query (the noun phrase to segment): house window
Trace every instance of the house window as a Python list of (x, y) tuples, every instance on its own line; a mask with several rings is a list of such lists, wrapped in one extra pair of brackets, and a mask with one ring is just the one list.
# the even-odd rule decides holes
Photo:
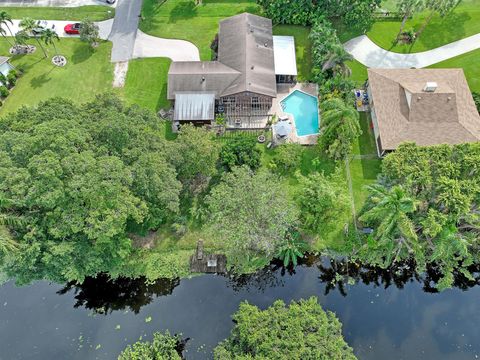
[(235, 105), (236, 99), (234, 96), (229, 96), (224, 98), (223, 99), (223, 103), (226, 105)]
[(259, 98), (258, 96), (254, 96), (251, 98), (251, 102), (252, 108), (257, 109), (261, 108), (260, 107), (260, 103)]

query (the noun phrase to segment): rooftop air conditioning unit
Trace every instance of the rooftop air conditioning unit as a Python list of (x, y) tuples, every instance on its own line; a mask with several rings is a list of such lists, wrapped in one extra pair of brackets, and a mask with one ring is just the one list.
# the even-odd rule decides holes
[(438, 86), (436, 82), (427, 82), (423, 90), (426, 92), (435, 92)]

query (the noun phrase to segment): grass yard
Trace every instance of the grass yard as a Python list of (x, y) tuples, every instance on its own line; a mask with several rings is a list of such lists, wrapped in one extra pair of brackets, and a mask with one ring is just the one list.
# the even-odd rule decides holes
[[(64, 68), (55, 67), (49, 59), (45, 59), (41, 50), (37, 49), (35, 54), (12, 57), (11, 61), (14, 66), (24, 71), (23, 75), (19, 78), (16, 86), (11, 93), (0, 110), (1, 115), (18, 109), (23, 105), (34, 105), (51, 97), (60, 96), (80, 102), (85, 102), (93, 98), (96, 94), (112, 90), (113, 72), (113, 66), (110, 62), (111, 42), (102, 42), (98, 48), (92, 51), (87, 44), (77, 39), (62, 39), (57, 46), (59, 52), (67, 57), (68, 63)], [(3, 39), (0, 43), (0, 55), (7, 55), (9, 46)], [(53, 54), (53, 50), (50, 50), (50, 58)]]
[[(400, 28), (400, 21), (377, 21), (367, 33), (370, 39), (383, 48), (392, 51), (402, 53), (410, 53), (423, 51), (435, 48), (464, 38), (475, 34), (480, 33), (480, 0), (463, 0), (454, 11), (443, 18), (436, 15), (432, 19), (416, 42), (410, 45), (402, 44), (393, 46), (393, 42)], [(407, 21), (405, 29), (419, 29), (425, 18), (428, 16), (429, 12), (422, 12)]]
[(350, 78), (350, 79), (354, 81), (357, 86), (363, 86), (368, 77), (367, 71), (367, 67), (354, 59), (345, 63), (348, 65), (352, 72)]
[(297, 77), (299, 81), (308, 81), (312, 79), (312, 69), (311, 46), (311, 42), (309, 38), (310, 28), (302, 26), (288, 25), (278, 25), (273, 28), (273, 35), (285, 35), (294, 36), (295, 40), (295, 46), (298, 75)]
[(171, 61), (165, 58), (151, 58), (147, 59), (136, 59), (129, 62), (129, 67), (124, 88), (119, 91), (128, 104), (136, 104), (141, 107), (156, 111), (161, 108), (166, 108), (170, 106), (170, 102), (167, 99), (167, 79), (168, 71)]
[(211, 60), (211, 55), (210, 45), (215, 36), (218, 31), (219, 22), (223, 19), (243, 12), (258, 13), (260, 9), (254, 0), (204, 0), (202, 5), (195, 5), (195, 0), (167, 0), (160, 2), (157, 0), (144, 0), (142, 11), (142, 20), (140, 23), (140, 29), (145, 32), (151, 35), (160, 37), (182, 39), (187, 40), (193, 43), (199, 48), (200, 54), (202, 60)]
[(93, 21), (100, 21), (113, 18), (115, 14), (115, 9), (109, 6), (97, 5), (90, 5), (92, 6), (70, 7), (0, 7), (0, 11), (5, 11), (14, 19), (21, 19), (25, 17), (42, 20), (75, 20), (79, 21), (88, 18)]
[[(353, 154), (356, 155), (353, 160), (350, 161), (350, 170), (352, 178), (352, 182), (355, 206), (357, 212), (361, 209), (367, 196), (365, 186), (374, 183), (381, 169), (381, 160), (377, 157), (376, 146), (373, 131), (370, 126), (370, 117), (369, 113), (362, 112), (360, 115), (360, 123), (362, 130), (362, 134), (354, 145)], [(357, 155), (363, 155), (362, 159)]]
[(473, 51), (447, 60), (430, 66), (430, 68), (463, 68), (466, 77), (471, 91), (480, 92), (480, 49)]

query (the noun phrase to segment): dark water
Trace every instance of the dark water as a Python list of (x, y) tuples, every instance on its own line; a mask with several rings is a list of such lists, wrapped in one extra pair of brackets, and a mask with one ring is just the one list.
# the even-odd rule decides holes
[(0, 287), (0, 359), (115, 359), (124, 346), (141, 338), (149, 339), (154, 331), (167, 329), (191, 338), (187, 344), (187, 359), (211, 359), (211, 349), (221, 340), (228, 336), (232, 326), (230, 315), (235, 312), (242, 299), (264, 308), (277, 299), (289, 300), (317, 296), (324, 308), (335, 312), (342, 322), (344, 336), (360, 359), (477, 359), (480, 355), (480, 287), (474, 282), (457, 281), (455, 288), (436, 294), (431, 286), (436, 275), (428, 274), (420, 278), (409, 271), (408, 267), (398, 268), (388, 272), (341, 263), (332, 263), (326, 259), (298, 267), (295, 274), (285, 273), (274, 265), (255, 275), (232, 279), (221, 276), (207, 275), (180, 281), (160, 281), (149, 286), (140, 280), (121, 279), (112, 281), (105, 277), (90, 279), (80, 286), (70, 284), (66, 286), (41, 282), (18, 288), (11, 282)]

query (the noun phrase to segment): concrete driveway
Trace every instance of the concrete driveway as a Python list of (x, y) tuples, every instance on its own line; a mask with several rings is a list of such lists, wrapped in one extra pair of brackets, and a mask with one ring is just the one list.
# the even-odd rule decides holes
[(0, 0), (0, 6), (15, 6), (19, 7), (26, 6), (32, 6), (46, 7), (50, 6), (55, 7), (75, 7), (89, 5), (106, 5), (114, 7), (116, 6), (116, 3), (112, 5), (107, 4), (105, 0)]
[(199, 61), (200, 59), (198, 48), (193, 44), (187, 41), (181, 40), (159, 38), (145, 34), (139, 30), (137, 34), (133, 55), (133, 58), (165, 57), (169, 58), (173, 61)]
[(365, 35), (360, 36), (350, 40), (344, 44), (345, 50), (349, 53), (358, 61), (368, 67), (377, 68), (422, 68), (480, 48), (480, 33), (461, 40), (427, 51), (408, 54), (401, 54), (388, 51), (378, 46)]
[(109, 39), (113, 44), (111, 58), (111, 62), (121, 62), (130, 60), (132, 58), (138, 27), (142, 4), (142, 0), (117, 0), (117, 6), (112, 28)]

